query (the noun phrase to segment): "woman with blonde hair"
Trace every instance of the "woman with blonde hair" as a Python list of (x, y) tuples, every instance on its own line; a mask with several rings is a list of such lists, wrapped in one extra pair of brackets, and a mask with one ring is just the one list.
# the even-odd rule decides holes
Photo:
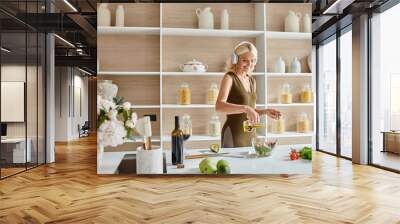
[(266, 115), (274, 119), (278, 119), (282, 115), (279, 111), (272, 109), (256, 109), (256, 79), (251, 74), (253, 71), (257, 62), (257, 49), (251, 42), (243, 41), (237, 45), (234, 49), (230, 60), (227, 64), (226, 73), (223, 78), (220, 85), (220, 89), (216, 104), (216, 111), (226, 113), (227, 117), (226, 121), (222, 129), (222, 136), (221, 141), (222, 147), (240, 147), (251, 146), (252, 140), (254, 133), (247, 133), (243, 131), (243, 121), (248, 120), (251, 122), (259, 122), (262, 115)]

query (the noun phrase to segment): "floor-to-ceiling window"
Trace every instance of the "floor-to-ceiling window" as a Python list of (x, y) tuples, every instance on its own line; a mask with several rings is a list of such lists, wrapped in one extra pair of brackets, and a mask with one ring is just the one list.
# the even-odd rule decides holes
[(336, 131), (336, 99), (337, 95), (336, 88), (336, 51), (337, 53), (336, 44), (336, 38), (334, 37), (320, 44), (318, 48), (318, 84), (318, 125), (318, 149), (328, 152), (336, 154)]
[(371, 20), (372, 28), (372, 45), (371, 54), (372, 58), (371, 87), (371, 94), (370, 101), (371, 107), (370, 120), (371, 122), (370, 129), (372, 145), (371, 158), (373, 164), (400, 171), (400, 73), (399, 59), (400, 45), (400, 34), (397, 28), (400, 20), (400, 3), (381, 13), (374, 15)]
[(45, 35), (39, 31), (24, 22), (28, 13), (37, 13), (44, 12), (44, 1), (0, 1), (0, 39), (1, 55), (0, 59), (1, 103), (0, 109), (1, 131), (0, 158), (0, 178), (4, 178), (37, 166), (46, 162), (45, 161), (45, 65), (46, 56), (45, 49)]
[(340, 37), (340, 102), (340, 145), (341, 143), (340, 151), (340, 155), (348, 158), (352, 158), (352, 34), (351, 25), (345, 29), (344, 29)]

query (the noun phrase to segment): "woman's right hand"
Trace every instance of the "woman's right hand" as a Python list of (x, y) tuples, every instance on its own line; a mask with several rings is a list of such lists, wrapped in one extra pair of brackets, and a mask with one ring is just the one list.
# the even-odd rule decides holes
[(247, 116), (247, 117), (251, 123), (258, 123), (260, 122), (260, 118), (258, 112), (257, 114), (256, 110), (249, 106), (245, 106), (245, 112)]

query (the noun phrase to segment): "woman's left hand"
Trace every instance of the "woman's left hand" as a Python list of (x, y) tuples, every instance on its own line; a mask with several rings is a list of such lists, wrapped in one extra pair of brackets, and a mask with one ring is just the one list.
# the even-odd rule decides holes
[(273, 109), (267, 109), (266, 111), (266, 115), (273, 119), (278, 120), (281, 116), (281, 112), (277, 110)]

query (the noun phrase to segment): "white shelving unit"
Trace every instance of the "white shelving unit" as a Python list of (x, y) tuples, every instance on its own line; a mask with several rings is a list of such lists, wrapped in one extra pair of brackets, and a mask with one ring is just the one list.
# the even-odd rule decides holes
[(158, 27), (123, 27), (105, 26), (101, 26), (97, 27), (97, 34), (100, 35), (149, 35), (160, 35), (160, 28)]
[[(112, 37), (135, 41), (128, 51), (123, 44), (117, 51), (107, 51), (106, 46), (104, 55), (109, 54), (116, 54), (114, 61), (106, 61), (114, 67), (100, 66), (99, 78), (106, 77), (111, 79), (115, 77), (133, 78), (138, 86), (122, 86), (135, 93), (136, 87), (142, 87), (143, 98), (148, 97), (153, 92), (160, 92), (157, 100), (153, 99), (149, 105), (133, 105), (132, 108), (144, 110), (148, 113), (158, 112), (159, 123), (157, 127), (162, 137), (159, 141), (162, 146), (164, 142), (170, 142), (170, 134), (174, 114), (180, 114), (184, 113), (193, 114), (192, 118), (201, 120), (201, 124), (196, 124), (198, 129), (195, 133), (205, 132), (207, 116), (211, 115), (215, 105), (202, 104), (198, 96), (206, 94), (192, 91), (192, 104), (188, 105), (173, 104), (177, 101), (172, 99), (177, 92), (178, 82), (191, 82), (195, 84), (204, 85), (220, 80), (224, 74), (222, 66), (236, 44), (244, 40), (253, 42), (258, 50), (258, 63), (253, 74), (257, 81), (257, 108), (273, 108), (293, 114), (305, 110), (313, 119), (315, 115), (315, 103), (294, 103), (290, 104), (268, 103), (269, 87), (270, 83), (280, 85), (286, 82), (295, 82), (313, 84), (313, 74), (305, 68), (304, 58), (305, 44), (311, 48), (312, 34), (299, 32), (282, 32), (283, 22), (275, 22), (282, 19), (289, 10), (302, 10), (311, 14), (311, 4), (293, 4), (245, 3), (246, 7), (241, 7), (241, 4), (222, 3), (214, 4), (210, 3), (172, 4), (162, 4), (158, 6), (154, 4), (149, 5), (152, 21), (146, 19), (124, 22), (130, 26), (124, 27), (98, 27), (98, 47), (101, 53), (103, 38), (108, 41)], [(197, 23), (195, 9), (207, 6), (212, 7), (214, 15), (226, 7), (230, 14), (230, 30), (219, 29), (217, 21), (214, 29), (198, 29), (192, 25)], [(286, 57), (287, 67), (290, 57), (301, 55), (303, 69), (301, 73), (271, 73), (275, 58), (282, 55)], [(179, 72), (179, 65), (192, 59), (196, 59), (210, 66), (208, 71), (203, 73), (189, 72)], [(313, 137), (315, 133), (298, 133), (291, 130), (282, 134), (273, 134), (265, 130), (261, 135), (270, 138), (306, 138)], [(142, 60), (140, 65), (159, 60), (152, 66), (139, 69), (133, 66), (128, 69), (121, 69), (113, 64), (126, 61), (124, 65), (128, 67), (130, 60), (135, 60), (135, 55), (142, 57), (153, 56)], [(220, 137), (214, 137), (203, 134), (197, 134), (190, 137), (189, 141), (197, 142), (220, 141)], [(159, 86), (159, 90), (143, 88), (147, 81), (152, 87)], [(101, 58), (101, 54), (98, 53), (100, 64), (111, 57)], [(204, 86), (193, 88), (197, 91), (206, 91)], [(145, 46), (150, 51), (143, 51), (138, 55), (136, 49), (142, 50)], [(132, 10), (137, 6), (131, 6), (126, 9), (126, 14), (132, 13), (127, 10)], [(112, 43), (108, 43), (108, 49), (113, 47)], [(190, 11), (194, 12), (192, 17), (188, 16)], [(238, 13), (242, 17), (235, 17)], [(196, 119), (191, 122), (196, 123)]]
[(307, 133), (290, 132), (284, 132), (286, 133), (279, 134), (271, 133), (267, 133), (267, 137), (270, 138), (286, 138), (303, 137), (313, 137), (314, 133), (313, 132)]
[(125, 76), (142, 76), (149, 75), (153, 76), (156, 75), (160, 75), (160, 72), (136, 72), (114, 71), (100, 71), (96, 74), (101, 75), (108, 75)]

